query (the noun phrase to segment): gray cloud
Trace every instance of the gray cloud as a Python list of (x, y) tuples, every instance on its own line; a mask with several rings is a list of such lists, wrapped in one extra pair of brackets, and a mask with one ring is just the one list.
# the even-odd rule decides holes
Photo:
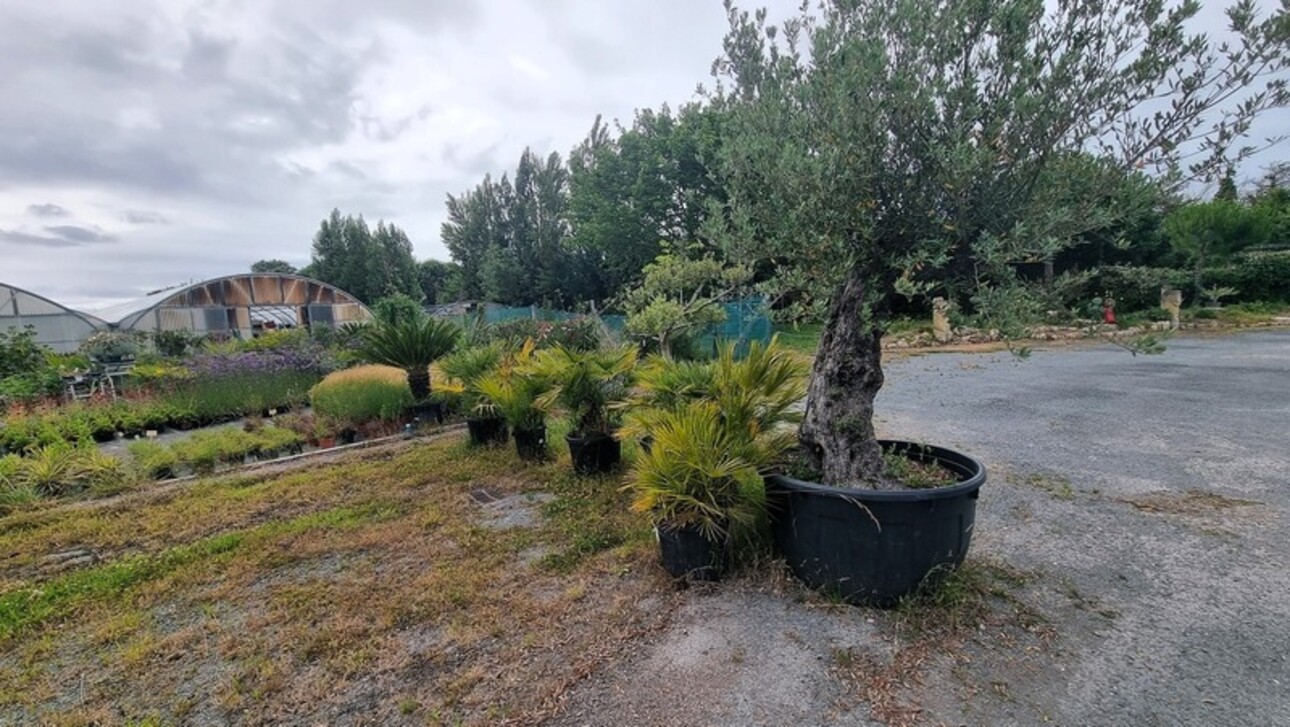
[(163, 225), (170, 224), (170, 220), (165, 216), (160, 213), (140, 210), (126, 210), (120, 214), (121, 219), (130, 224), (147, 225)]
[(16, 229), (0, 229), (0, 243), (8, 243), (14, 245), (37, 247), (58, 248), (78, 247), (87, 244), (83, 241), (79, 241), (62, 235), (51, 236), (32, 233)]
[(73, 225), (59, 225), (55, 226), (46, 226), (44, 230), (73, 243), (82, 244), (114, 242), (117, 238), (100, 230)]
[[(485, 174), (490, 174), (499, 179), (502, 171), (508, 169), (508, 162), (502, 159), (500, 154), (501, 144), (495, 143), (477, 151), (464, 151), (461, 145), (445, 145), (439, 158), (447, 165), (455, 169), (465, 178), (475, 180), (470, 186), (472, 187), (480, 181)], [(518, 154), (514, 161), (518, 161)]]
[(32, 204), (27, 207), (27, 213), (32, 216), (47, 218), (62, 218), (71, 216), (70, 211), (56, 204), (49, 203), (43, 204)]

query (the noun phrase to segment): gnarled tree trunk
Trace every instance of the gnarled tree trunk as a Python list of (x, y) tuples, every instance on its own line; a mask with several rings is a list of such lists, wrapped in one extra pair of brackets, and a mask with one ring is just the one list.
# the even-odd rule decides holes
[(881, 364), (881, 333), (872, 317), (862, 315), (865, 299), (865, 275), (857, 269), (833, 299), (814, 362), (803, 421), (798, 434), (804, 452), (820, 470), (824, 482), (837, 485), (852, 484), (874, 479), (882, 473), (883, 464), (873, 425), (874, 399), (884, 382)]

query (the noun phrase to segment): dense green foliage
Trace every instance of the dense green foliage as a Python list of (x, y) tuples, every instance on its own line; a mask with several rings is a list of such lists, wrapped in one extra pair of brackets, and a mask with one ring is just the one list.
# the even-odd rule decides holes
[(256, 273), (296, 274), (297, 269), (285, 261), (278, 259), (265, 259), (253, 263), (251, 267), (251, 272)]
[(61, 387), (61, 380), (58, 368), (53, 362), (54, 357), (51, 351), (37, 342), (34, 328), (28, 326), (22, 329), (14, 328), (0, 329), (0, 413), (10, 403), (59, 393)]
[(732, 528), (747, 534), (762, 516), (765, 500), (762, 477), (779, 464), (796, 440), (787, 424), (795, 419), (793, 409), (806, 393), (806, 368), (793, 355), (773, 342), (768, 346), (753, 343), (744, 359), (737, 358), (734, 344), (725, 345), (714, 362), (700, 364), (657, 358), (647, 362), (623, 434), (649, 440), (649, 450), (634, 462), (628, 486), (634, 493), (633, 509), (649, 513), (657, 523), (696, 526), (710, 538), (717, 538)]
[(396, 226), (379, 222), (373, 231), (362, 217), (342, 216), (338, 210), (333, 210), (329, 217), (323, 220), (313, 242), (311, 262), (301, 273), (336, 286), (369, 304), (385, 296), (401, 293), (418, 300), (422, 298), (420, 278), (411, 243), (405, 233)]

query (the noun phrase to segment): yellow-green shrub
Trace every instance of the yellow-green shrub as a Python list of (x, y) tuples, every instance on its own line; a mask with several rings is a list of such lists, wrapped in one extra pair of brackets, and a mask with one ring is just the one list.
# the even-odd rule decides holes
[(397, 419), (414, 400), (403, 369), (380, 365), (367, 365), (336, 372), (328, 376), (310, 391), (310, 397), (315, 413), (338, 421), (355, 424), (376, 420), (391, 421)]

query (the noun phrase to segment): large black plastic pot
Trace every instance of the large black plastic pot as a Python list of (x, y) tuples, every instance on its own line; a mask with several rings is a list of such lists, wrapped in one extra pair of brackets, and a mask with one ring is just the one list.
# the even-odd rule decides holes
[(428, 424), (433, 421), (441, 425), (444, 421), (444, 414), (442, 402), (422, 402), (411, 406), (408, 413), (417, 419), (423, 424)]
[(505, 420), (500, 418), (467, 419), (467, 427), (470, 443), (474, 445), (495, 445), (504, 444), (508, 439), (508, 430)]
[(535, 429), (514, 429), (513, 434), (517, 452), (520, 458), (527, 461), (533, 461), (545, 459), (547, 452), (546, 427), (542, 426)]
[(718, 581), (725, 567), (725, 543), (712, 541), (704, 537), (697, 527), (685, 525), (677, 526), (664, 522), (655, 527), (658, 538), (663, 566), (668, 573), (675, 578), (686, 578), (693, 581)]
[(609, 434), (595, 434), (584, 437), (566, 436), (575, 471), (582, 474), (593, 474), (609, 472), (621, 461), (621, 443)]
[(986, 481), (986, 470), (977, 460), (949, 449), (905, 442), (881, 441), (883, 449), (926, 462), (935, 462), (960, 476), (960, 483), (947, 487), (913, 490), (873, 490), (832, 487), (775, 474), (765, 479), (775, 545), (794, 573), (810, 587), (830, 592), (852, 603), (890, 607), (925, 583), (932, 585), (963, 561), (970, 544), (979, 489)]

